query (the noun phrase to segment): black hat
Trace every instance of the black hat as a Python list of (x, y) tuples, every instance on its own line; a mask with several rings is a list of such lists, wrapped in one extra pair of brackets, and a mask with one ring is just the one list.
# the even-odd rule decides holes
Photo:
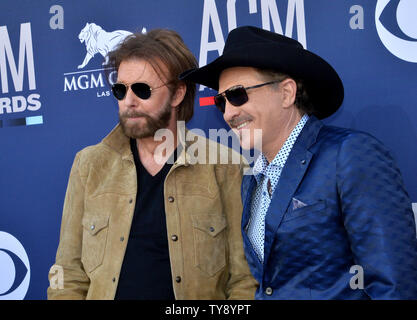
[(189, 80), (206, 86), (218, 91), (218, 82), (221, 72), (227, 68), (240, 66), (274, 70), (288, 75), (297, 80), (302, 80), (316, 111), (314, 115), (321, 119), (325, 118), (337, 111), (343, 101), (344, 95), (344, 90), (342, 82), (337, 73), (326, 61), (317, 55), (307, 50), (297, 41), (279, 34), (251, 26), (243, 26), (235, 29), (230, 32), (225, 44), (223, 54), (215, 60), (203, 67), (186, 71), (180, 75), (180, 80)]

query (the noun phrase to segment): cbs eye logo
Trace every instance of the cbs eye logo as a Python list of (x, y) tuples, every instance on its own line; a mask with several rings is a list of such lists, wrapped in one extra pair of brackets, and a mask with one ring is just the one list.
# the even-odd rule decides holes
[(383, 44), (392, 54), (405, 61), (417, 63), (417, 0), (378, 0), (376, 7), (375, 21), (378, 34)]
[(21, 243), (13, 236), (5, 232), (0, 231), (0, 300), (23, 300), (29, 288), (30, 278), (30, 269), (29, 260), (25, 250)]

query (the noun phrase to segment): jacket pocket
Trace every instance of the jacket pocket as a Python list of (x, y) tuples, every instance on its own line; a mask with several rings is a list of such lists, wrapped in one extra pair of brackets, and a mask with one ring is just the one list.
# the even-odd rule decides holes
[(106, 244), (107, 240), (108, 228), (109, 217), (85, 216), (82, 221), (83, 229), (83, 240), (82, 249), (81, 260), (83, 264), (85, 271), (91, 272), (101, 265), (103, 261)]
[(227, 225), (225, 217), (212, 214), (199, 214), (197, 215), (192, 215), (192, 220), (195, 246), (195, 265), (210, 276), (212, 276), (226, 266), (226, 227)]
[(321, 212), (326, 209), (326, 204), (325, 200), (319, 200), (319, 201), (313, 204), (309, 205), (287, 212), (283, 220), (283, 222), (285, 222), (302, 217), (306, 215), (313, 215), (313, 214)]

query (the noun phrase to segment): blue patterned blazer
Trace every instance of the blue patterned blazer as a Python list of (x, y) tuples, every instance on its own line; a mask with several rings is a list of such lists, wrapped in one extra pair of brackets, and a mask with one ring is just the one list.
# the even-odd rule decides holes
[(242, 230), (245, 253), (252, 273), (260, 284), (255, 296), (258, 299), (417, 299), (417, 244), (415, 223), (410, 200), (404, 187), (401, 175), (388, 150), (377, 140), (368, 134), (347, 129), (326, 126), (312, 115), (297, 140), (288, 158), (273, 196), (265, 221), (265, 244), (264, 265), (260, 262), (250, 243), (246, 231), (250, 216), (250, 202), (256, 182), (253, 176), (245, 176), (242, 183), (242, 199), (243, 203)]

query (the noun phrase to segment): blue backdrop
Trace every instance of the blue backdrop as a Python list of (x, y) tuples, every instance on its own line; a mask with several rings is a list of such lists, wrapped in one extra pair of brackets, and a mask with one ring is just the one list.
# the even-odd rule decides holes
[[(202, 65), (218, 57), (222, 50), (228, 32), (236, 26), (253, 25), (287, 35), (299, 40), (305, 47), (328, 60), (340, 74), (345, 86), (345, 100), (340, 110), (324, 122), (331, 124), (367, 131), (383, 141), (392, 151), (402, 172), (412, 202), (417, 203), (417, 89), (417, 0), (179, 0), (173, 1), (163, 0), (141, 1), (134, 0), (42, 1), (17, 0), (0, 2), (0, 292), (0, 299), (46, 299), (48, 269), (54, 262), (58, 242), (63, 202), (69, 173), (75, 153), (87, 145), (97, 144), (118, 122), (117, 103), (110, 93), (102, 67), (103, 55), (113, 46), (107, 41), (109, 33), (119, 30), (132, 32), (160, 28), (170, 28), (178, 31)], [(203, 129), (207, 133), (209, 128), (228, 128), (219, 113), (202, 98), (212, 96), (214, 92), (206, 88), (199, 88), (195, 106), (195, 115), (187, 127)], [(97, 41), (91, 41), (92, 31), (100, 35)]]

